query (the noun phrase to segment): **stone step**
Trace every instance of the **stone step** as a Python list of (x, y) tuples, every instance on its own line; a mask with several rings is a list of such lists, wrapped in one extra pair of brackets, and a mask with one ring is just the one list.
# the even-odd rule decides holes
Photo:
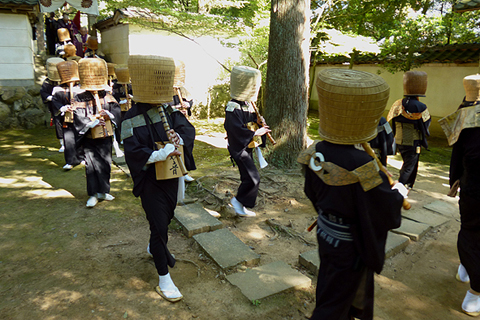
[(425, 205), (424, 204), (424, 208), (443, 215), (450, 218), (458, 218), (460, 217), (458, 205), (454, 205), (441, 200), (437, 200)]
[(221, 229), (211, 232), (196, 234), (193, 237), (209, 257), (225, 272), (231, 271), (235, 267), (239, 265), (254, 265), (259, 263), (260, 259), (260, 255), (256, 253), (247, 246), (228, 229)]
[(422, 208), (419, 209), (411, 210), (402, 210), (402, 217), (429, 225), (432, 227), (436, 227), (441, 225), (451, 220), (451, 219), (440, 214), (435, 213), (429, 210)]
[(412, 240), (414, 241), (418, 241), (433, 227), (429, 225), (424, 223), (402, 218), (401, 226), (399, 228), (391, 230), (392, 232), (403, 235), (408, 237)]
[(223, 228), (223, 224), (204, 209), (202, 205), (195, 203), (191, 204), (176, 207), (175, 212), (174, 219), (182, 226), (183, 232), (187, 237), (191, 237), (195, 235), (200, 233), (212, 231)]
[(410, 238), (406, 236), (395, 233), (389, 231), (387, 235), (387, 240), (385, 250), (385, 259), (389, 258), (389, 257), (393, 256), (406, 248), (410, 242)]
[(320, 261), (318, 249), (314, 249), (303, 253), (299, 255), (299, 264), (301, 265), (311, 272), (312, 274), (317, 275), (319, 269), (320, 263)]
[(311, 279), (292, 268), (289, 265), (282, 261), (278, 261), (266, 265), (248, 269), (244, 272), (235, 273), (226, 276), (227, 280), (233, 285), (237, 286), (246, 297), (251, 301), (256, 301), (290, 289), (308, 288), (311, 284)]

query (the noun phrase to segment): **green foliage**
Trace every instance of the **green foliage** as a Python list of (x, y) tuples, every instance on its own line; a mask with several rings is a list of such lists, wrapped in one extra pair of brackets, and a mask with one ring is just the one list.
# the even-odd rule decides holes
[(256, 300), (252, 300), (252, 305), (256, 307), (260, 306), (261, 302), (262, 301)]
[(198, 107), (194, 108), (195, 116), (200, 119), (212, 118), (223, 117), (225, 116), (225, 107), (227, 103), (230, 99), (230, 93), (229, 82), (226, 83), (215, 85), (209, 89), (209, 96), (210, 106), (206, 106), (202, 104), (199, 104)]

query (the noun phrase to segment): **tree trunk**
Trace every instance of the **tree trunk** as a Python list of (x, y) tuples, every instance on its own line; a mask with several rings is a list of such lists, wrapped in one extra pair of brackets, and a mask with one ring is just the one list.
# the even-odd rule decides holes
[(310, 55), (309, 51), (310, 35), (310, 22), (309, 18), (310, 6), (310, 0), (272, 0), (267, 70), (265, 94), (265, 118), (272, 131), (272, 135), (277, 142), (274, 151), (268, 157), (273, 164), (282, 166), (291, 167), (295, 166), (298, 153), (306, 147), (306, 132), (308, 103)]

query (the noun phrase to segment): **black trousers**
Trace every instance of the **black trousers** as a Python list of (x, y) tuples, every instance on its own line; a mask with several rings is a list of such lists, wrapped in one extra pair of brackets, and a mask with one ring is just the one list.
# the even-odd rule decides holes
[(373, 318), (374, 284), (373, 271), (365, 266), (361, 260), (355, 247), (354, 241), (346, 241), (340, 240), (327, 236), (318, 229), (317, 232), (318, 248), (321, 262), (318, 277), (316, 292), (316, 306), (310, 319), (319, 320), (349, 320), (353, 317), (369, 320)]
[(69, 164), (75, 166), (79, 164), (84, 159), (84, 155), (83, 148), (80, 144), (77, 144), (78, 137), (75, 129), (73, 123), (68, 123), (66, 128), (63, 128), (63, 137), (65, 149), (64, 154), (66, 164)]
[(399, 182), (412, 188), (415, 182), (418, 170), (418, 166), (420, 153), (416, 153), (416, 146), (397, 145), (398, 149), (400, 152), (403, 160), (403, 164), (400, 170)]
[(256, 200), (260, 183), (260, 176), (258, 171), (254, 163), (252, 153), (253, 149), (247, 148), (238, 156), (234, 158), (240, 172), (241, 183), (237, 191), (236, 197), (238, 201), (248, 208), (254, 208)]
[(168, 227), (173, 217), (177, 201), (178, 185), (178, 178), (165, 180), (156, 180), (155, 175), (146, 175), (144, 185), (140, 196), (143, 208), (150, 227), (150, 252), (152, 253), (156, 269), (159, 275), (166, 275), (168, 272), (168, 266), (173, 267), (175, 261), (171, 255), (167, 247), (168, 239)]
[(461, 219), (461, 228), (458, 235), (457, 247), (461, 263), (465, 268), (470, 278), (470, 287), (475, 291), (480, 292), (480, 201), (465, 194), (460, 191), (460, 199), (459, 204)]
[(110, 193), (110, 183), (109, 181), (111, 172), (112, 154), (112, 137), (109, 137), (101, 139), (92, 139), (84, 137), (83, 142), (83, 147), (85, 155), (86, 169), (87, 190), (88, 196), (94, 196), (98, 193)]
[(54, 123), (56, 135), (57, 139), (63, 139), (63, 117), (61, 116), (53, 116), (52, 114), (53, 125)]

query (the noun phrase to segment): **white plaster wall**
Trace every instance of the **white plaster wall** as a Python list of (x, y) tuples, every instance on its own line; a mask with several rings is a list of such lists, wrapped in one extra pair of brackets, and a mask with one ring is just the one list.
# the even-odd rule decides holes
[(32, 29), (29, 21), (27, 15), (21, 14), (0, 13), (0, 85), (30, 85), (34, 83), (34, 47), (32, 37)]
[[(428, 78), (426, 97), (420, 97), (420, 101), (426, 104), (432, 117), (431, 134), (438, 137), (445, 137), (442, 130), (438, 124), (438, 120), (455, 111), (462, 101), (465, 94), (463, 83), (463, 78), (468, 75), (479, 73), (479, 66), (476, 64), (426, 64), (415, 70), (427, 72)], [(403, 72), (392, 74), (379, 66), (371, 65), (357, 65), (352, 69), (378, 74), (390, 85), (390, 97), (387, 103), (385, 115), (393, 104), (396, 100), (403, 98)], [(310, 103), (311, 109), (318, 109), (318, 97), (315, 83), (312, 89)], [(316, 67), (316, 74), (323, 68), (348, 68), (348, 66), (334, 65), (321, 65)]]

